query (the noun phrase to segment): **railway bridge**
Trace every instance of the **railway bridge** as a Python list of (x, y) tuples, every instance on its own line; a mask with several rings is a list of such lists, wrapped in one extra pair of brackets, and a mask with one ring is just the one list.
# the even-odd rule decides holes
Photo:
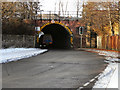
[(35, 46), (38, 47), (40, 46), (40, 36), (41, 32), (45, 34), (50, 34), (52, 36), (53, 42), (51, 46), (53, 48), (70, 48), (75, 47), (75, 44), (77, 40), (74, 38), (78, 37), (79, 40), (79, 37), (78, 32), (79, 34), (78, 28), (80, 27), (84, 27), (84, 26), (82, 23), (81, 24), (79, 19), (66, 19), (62, 18), (64, 19), (37, 19), (35, 20), (36, 26), (36, 42)]

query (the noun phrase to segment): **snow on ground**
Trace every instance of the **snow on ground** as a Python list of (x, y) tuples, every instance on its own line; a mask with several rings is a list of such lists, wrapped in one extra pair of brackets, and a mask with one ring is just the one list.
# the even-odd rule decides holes
[[(118, 88), (118, 64), (115, 64), (114, 69), (115, 67), (115, 70), (108, 85), (107, 88)], [(115, 82), (117, 83), (114, 83)]]
[(120, 53), (119, 55), (118, 52), (106, 51), (102, 50), (90, 49), (85, 49), (88, 51), (92, 51), (96, 52), (100, 55), (102, 55), (108, 57), (112, 57), (113, 59), (111, 60), (115, 59), (114, 62), (115, 60), (118, 61), (118, 57), (120, 57)]
[(114, 63), (110, 63), (104, 71), (100, 76), (98, 79), (98, 80), (95, 84), (93, 88), (118, 88), (118, 64)]
[(10, 48), (6, 49), (0, 49), (0, 63), (4, 63), (14, 61), (20, 60), (21, 59), (30, 57), (35, 56), (42, 53), (47, 51), (47, 49), (43, 49), (33, 48)]
[(87, 51), (91, 51), (96, 52), (100, 55), (102, 55), (106, 57), (104, 58), (108, 61), (104, 61), (108, 63), (109, 63), (105, 70), (104, 69), (103, 74), (102, 72), (98, 78), (98, 80), (93, 87), (93, 89), (96, 88), (106, 88), (106, 89), (107, 90), (107, 88), (114, 88), (118, 88), (118, 63), (112, 61), (120, 61), (120, 59), (117, 57), (120, 57), (120, 55), (116, 52), (108, 51), (100, 50), (90, 49), (86, 49)]

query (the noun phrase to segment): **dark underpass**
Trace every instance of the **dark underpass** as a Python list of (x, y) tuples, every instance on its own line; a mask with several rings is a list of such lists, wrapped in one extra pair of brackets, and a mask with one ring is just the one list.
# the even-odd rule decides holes
[(50, 34), (52, 37), (52, 45), (49, 45), (48, 48), (59, 48), (57, 49), (61, 48), (59, 49), (66, 48), (70, 48), (71, 46), (70, 38), (71, 36), (68, 30), (63, 26), (59, 24), (57, 24), (53, 23), (55, 24), (50, 24), (45, 26), (41, 31), (45, 34)]

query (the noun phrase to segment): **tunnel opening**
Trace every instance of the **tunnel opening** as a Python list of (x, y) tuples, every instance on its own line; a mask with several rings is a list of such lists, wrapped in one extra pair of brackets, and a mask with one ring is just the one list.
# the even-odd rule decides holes
[(71, 48), (71, 44), (70, 39), (71, 36), (68, 30), (63, 26), (62, 25), (53, 23), (53, 24), (46, 25), (41, 31), (45, 34), (44, 35), (48, 34), (52, 36), (52, 43), (50, 46), (49, 44), (47, 48), (50, 48), (55, 49), (53, 48), (57, 49), (55, 48), (62, 49), (67, 49)]

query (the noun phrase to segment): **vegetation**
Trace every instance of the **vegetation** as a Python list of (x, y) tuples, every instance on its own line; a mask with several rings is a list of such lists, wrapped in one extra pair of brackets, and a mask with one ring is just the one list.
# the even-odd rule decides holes
[(88, 27), (89, 25), (90, 30), (92, 30), (98, 34), (99, 35), (113, 35), (118, 34), (118, 26), (120, 21), (119, 20), (119, 7), (118, 2), (86, 2), (88, 3), (84, 3), (83, 6), (83, 21), (85, 25), (86, 23)]
[[(33, 22), (32, 21), (35, 17), (36, 14), (37, 16), (37, 12), (39, 9), (39, 2), (3, 2), (2, 5), (2, 33), (5, 34), (17, 34), (22, 35), (20, 34), (34, 35), (34, 25), (35, 23)], [(29, 21), (31, 21), (31, 22), (27, 23), (26, 24), (26, 20)]]

